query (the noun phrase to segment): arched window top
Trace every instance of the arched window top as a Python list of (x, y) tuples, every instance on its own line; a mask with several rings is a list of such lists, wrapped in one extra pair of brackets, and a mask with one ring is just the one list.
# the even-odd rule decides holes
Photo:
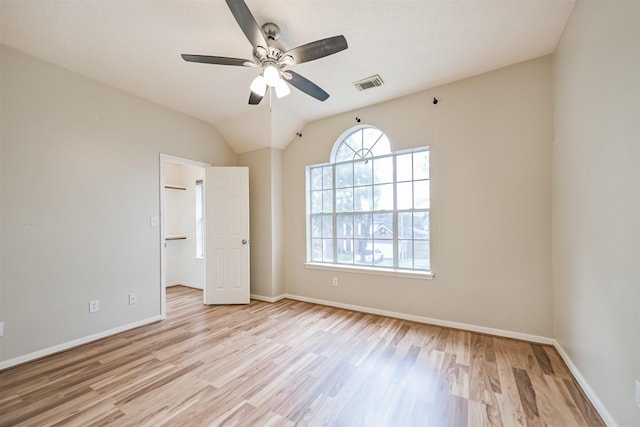
[(347, 161), (355, 161), (367, 158), (374, 157), (391, 153), (390, 141), (384, 132), (375, 127), (367, 125), (361, 125), (350, 129), (345, 132), (339, 137), (334, 146), (331, 155), (331, 162), (335, 163)]

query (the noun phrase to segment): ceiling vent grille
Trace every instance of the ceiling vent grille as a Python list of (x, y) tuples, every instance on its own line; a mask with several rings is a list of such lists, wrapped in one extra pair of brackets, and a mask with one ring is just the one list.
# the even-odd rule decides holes
[(369, 77), (353, 83), (356, 88), (360, 91), (377, 87), (381, 86), (383, 83), (383, 81), (379, 75), (376, 75)]

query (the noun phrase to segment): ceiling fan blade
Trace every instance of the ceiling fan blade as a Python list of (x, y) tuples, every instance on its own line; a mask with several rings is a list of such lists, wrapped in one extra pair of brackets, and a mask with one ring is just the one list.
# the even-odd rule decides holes
[(251, 105), (258, 105), (261, 101), (263, 98), (263, 96), (257, 94), (252, 91), (251, 90), (250, 95), (249, 102), (247, 102)]
[(287, 80), (290, 84), (305, 93), (321, 101), (324, 101), (329, 98), (329, 94), (322, 89), (314, 83), (302, 76), (292, 71), (288, 70), (284, 73), (291, 76), (291, 78)]
[(242, 0), (225, 0), (231, 12), (247, 38), (252, 45), (254, 49), (259, 46), (266, 48), (268, 47), (264, 34), (245, 2)]
[(235, 58), (214, 56), (200, 55), (182, 54), (181, 56), (185, 61), (192, 62), (212, 64), (222, 65), (241, 66), (257, 66), (253, 61), (247, 59), (243, 59)]
[(285, 52), (285, 55), (290, 55), (293, 59), (292, 64), (299, 64), (321, 58), (344, 50), (348, 47), (346, 39), (343, 35), (340, 35), (319, 40), (297, 47)]

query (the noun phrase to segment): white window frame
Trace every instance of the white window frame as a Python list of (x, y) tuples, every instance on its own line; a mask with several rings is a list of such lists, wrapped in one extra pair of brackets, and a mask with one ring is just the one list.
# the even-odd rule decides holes
[[(389, 153), (364, 158), (373, 161), (386, 158), (393, 158), (393, 209), (376, 210), (372, 207), (367, 210), (338, 211), (336, 204), (337, 181), (336, 174), (336, 166), (356, 163), (360, 160), (335, 161), (338, 150), (348, 137), (362, 129), (371, 128), (382, 131), (372, 126), (361, 125), (345, 131), (334, 144), (331, 154), (331, 163), (311, 165), (306, 167), (306, 179), (307, 255), (306, 268), (330, 270), (355, 270), (365, 273), (420, 278), (433, 278), (431, 260), (431, 239), (429, 230), (430, 200), (425, 207), (405, 209), (398, 209), (397, 190), (399, 184), (410, 182), (412, 190), (416, 182), (427, 183), (427, 191), (430, 187), (430, 177), (427, 172), (427, 178), (414, 179), (412, 166), (412, 178), (408, 181), (398, 181), (396, 158), (409, 154), (413, 160), (414, 153), (429, 152), (429, 146), (393, 152), (389, 141)], [(338, 217), (346, 218), (350, 216), (362, 215), (371, 215), (370, 225), (373, 230), (375, 226), (375, 215), (382, 214), (392, 215), (394, 233), (392, 238), (381, 242), (391, 243), (393, 252), (391, 258), (383, 265), (377, 265), (375, 249), (377, 241), (373, 231), (360, 242), (371, 241), (372, 263), (367, 263), (369, 258), (361, 255), (370, 249), (360, 252), (360, 261), (356, 263), (356, 255), (352, 248), (351, 260), (339, 262), (338, 244), (343, 245), (351, 240), (354, 246), (359, 242), (355, 232), (352, 237), (340, 238), (337, 226)], [(331, 168), (331, 187), (323, 190), (332, 192), (331, 212), (311, 212), (312, 200), (312, 190), (317, 193), (318, 189), (311, 189), (311, 171), (320, 168)], [(416, 237), (416, 229), (412, 223), (411, 230), (412, 236), (409, 240), (406, 236), (400, 237), (398, 227), (398, 215), (411, 213), (411, 217), (415, 218), (414, 211), (416, 215), (426, 213), (427, 219), (426, 236)], [(400, 265), (399, 249), (400, 243), (410, 241), (412, 248), (417, 243), (427, 248), (426, 265), (416, 267), (416, 252), (411, 253), (411, 269)], [(312, 224), (313, 218), (313, 217), (331, 217), (331, 236), (313, 236)], [(330, 260), (316, 259), (313, 253), (313, 240), (329, 242), (332, 246)], [(352, 184), (352, 189), (359, 188), (356, 184)], [(374, 181), (369, 186), (374, 188)], [(360, 188), (367, 188), (366, 184)]]

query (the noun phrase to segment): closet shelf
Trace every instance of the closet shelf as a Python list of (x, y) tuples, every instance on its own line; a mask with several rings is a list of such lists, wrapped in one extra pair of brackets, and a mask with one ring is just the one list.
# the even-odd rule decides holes
[(167, 189), (182, 190), (186, 190), (187, 188), (183, 186), (171, 185), (165, 185), (164, 188)]
[(176, 235), (172, 235), (170, 236), (166, 236), (165, 239), (166, 241), (173, 240), (185, 240), (188, 238), (185, 236)]

